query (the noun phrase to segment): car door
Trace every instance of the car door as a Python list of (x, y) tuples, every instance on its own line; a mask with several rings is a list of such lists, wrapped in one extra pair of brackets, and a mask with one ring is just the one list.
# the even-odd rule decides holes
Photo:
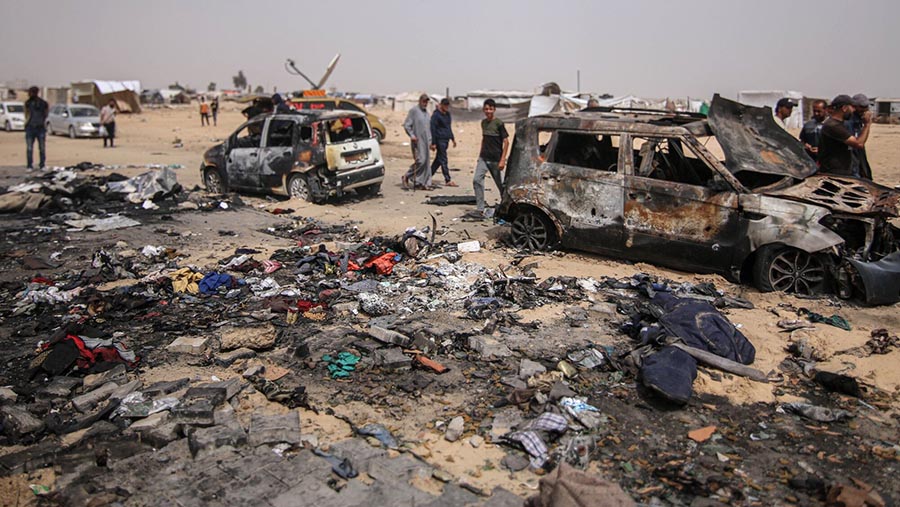
[(229, 138), (228, 149), (226, 156), (226, 169), (229, 185), (236, 187), (250, 189), (259, 189), (262, 185), (259, 176), (259, 158), (266, 120), (266, 118), (259, 118), (248, 122), (240, 128)]
[(563, 225), (564, 233), (560, 239), (562, 246), (604, 253), (612, 253), (620, 250), (622, 239), (622, 222), (624, 173), (620, 171), (619, 148), (620, 135), (598, 132), (553, 130), (538, 130), (538, 143), (542, 151), (540, 157), (543, 161), (538, 168), (546, 200), (544, 204), (552, 211)]
[(634, 161), (625, 179), (624, 220), (624, 257), (631, 259), (652, 262), (676, 268), (702, 272), (728, 272), (741, 237), (738, 194), (722, 179), (716, 177), (717, 171), (682, 139), (676, 136), (668, 137), (634, 136)]
[(267, 189), (282, 187), (286, 183), (285, 177), (291, 170), (296, 158), (294, 149), (297, 133), (297, 122), (293, 119), (274, 118), (269, 121), (266, 131), (265, 142), (260, 151), (260, 178), (262, 186)]

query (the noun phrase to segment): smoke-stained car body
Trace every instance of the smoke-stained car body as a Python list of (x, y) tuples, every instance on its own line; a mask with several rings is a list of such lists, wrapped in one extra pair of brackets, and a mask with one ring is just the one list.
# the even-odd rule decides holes
[[(714, 272), (733, 280), (752, 281), (759, 289), (812, 294), (831, 290), (846, 298), (856, 294), (871, 304), (893, 303), (900, 299), (900, 231), (889, 222), (898, 215), (899, 192), (863, 179), (816, 174), (816, 167), (797, 140), (775, 124), (770, 108), (750, 107), (715, 96), (708, 117), (693, 114), (597, 108), (577, 113), (556, 113), (521, 120), (517, 125), (498, 216), (510, 222), (512, 242), (521, 249), (543, 249), (557, 245), (697, 272)], [(720, 144), (725, 155), (722, 161), (705, 147), (712, 141)]]
[(249, 120), (235, 131), (225, 142), (211, 148), (205, 153), (201, 169), (201, 176), (208, 191), (218, 193), (234, 189), (273, 193), (302, 199), (310, 202), (321, 203), (330, 196), (340, 195), (351, 190), (363, 195), (377, 195), (384, 177), (384, 164), (378, 143), (372, 132), (364, 114), (345, 111), (322, 112), (311, 111), (301, 113), (260, 115)]

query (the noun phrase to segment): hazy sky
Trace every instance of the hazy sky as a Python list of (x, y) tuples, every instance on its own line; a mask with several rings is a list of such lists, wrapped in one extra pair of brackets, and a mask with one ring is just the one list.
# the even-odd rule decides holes
[(447, 86), (453, 95), (476, 89), (532, 89), (545, 81), (556, 81), (565, 89), (576, 90), (576, 70), (581, 70), (581, 90), (653, 97), (677, 96), (710, 97), (715, 91), (733, 97), (741, 89), (795, 89), (812, 96), (864, 92), (873, 96), (900, 96), (900, 66), (895, 61), (900, 44), (900, 2), (888, 0), (849, 2), (845, 0), (732, 2), (725, 1), (521, 1), (461, 0), (442, 2), (403, 0), (284, 1), (84, 0), (0, 0), (3, 22), (0, 32), (0, 81), (23, 79), (41, 85), (56, 86), (83, 79), (139, 79), (146, 88), (163, 87), (175, 81), (202, 89), (212, 80), (221, 88), (232, 87), (231, 78), (241, 68), (251, 84), (288, 91), (306, 88), (305, 82), (284, 72), (284, 60), (290, 58), (315, 81), (336, 52), (343, 56), (327, 85), (347, 91), (386, 93), (419, 90), (442, 93)]

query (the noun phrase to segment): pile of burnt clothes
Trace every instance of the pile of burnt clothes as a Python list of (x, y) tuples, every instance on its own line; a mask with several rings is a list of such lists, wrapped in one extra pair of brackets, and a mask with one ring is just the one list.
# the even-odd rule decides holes
[(687, 403), (692, 395), (692, 385), (697, 373), (697, 360), (688, 353), (674, 345), (678, 343), (746, 365), (752, 364), (755, 357), (755, 348), (739, 330), (709, 302), (675, 296), (667, 292), (656, 292), (648, 304), (642, 306), (624, 326), (624, 330), (635, 339), (640, 340), (641, 347), (635, 350), (630, 357), (633, 368), (638, 369), (642, 384), (669, 401), (681, 404)]
[(59, 329), (45, 342), (39, 344), (40, 353), (32, 362), (33, 369), (30, 376), (33, 377), (42, 371), (54, 376), (65, 374), (76, 369), (81, 372), (92, 372), (105, 371), (120, 362), (130, 369), (136, 367), (141, 358), (120, 342), (110, 337), (104, 331), (84, 325), (70, 324)]

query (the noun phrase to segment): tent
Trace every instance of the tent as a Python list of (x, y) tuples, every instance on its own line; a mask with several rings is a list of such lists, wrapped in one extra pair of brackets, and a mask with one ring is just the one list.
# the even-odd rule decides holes
[(481, 112), (485, 101), (490, 98), (494, 100), (497, 106), (495, 116), (505, 122), (512, 122), (524, 118), (528, 116), (530, 105), (534, 92), (512, 91), (482, 90), (469, 91), (466, 96), (467, 110), (470, 112)]
[(113, 81), (87, 80), (72, 83), (72, 100), (77, 103), (90, 104), (101, 107), (107, 104), (111, 99), (115, 100), (119, 111), (141, 113), (140, 98), (141, 86), (139, 81)]
[(794, 108), (791, 115), (785, 122), (787, 128), (792, 129), (801, 129), (805, 117), (804, 113), (805, 105), (804, 96), (801, 92), (786, 90), (766, 90), (762, 91), (738, 91), (737, 101), (743, 104), (760, 107), (766, 106), (773, 109), (780, 98), (790, 98), (799, 104)]

